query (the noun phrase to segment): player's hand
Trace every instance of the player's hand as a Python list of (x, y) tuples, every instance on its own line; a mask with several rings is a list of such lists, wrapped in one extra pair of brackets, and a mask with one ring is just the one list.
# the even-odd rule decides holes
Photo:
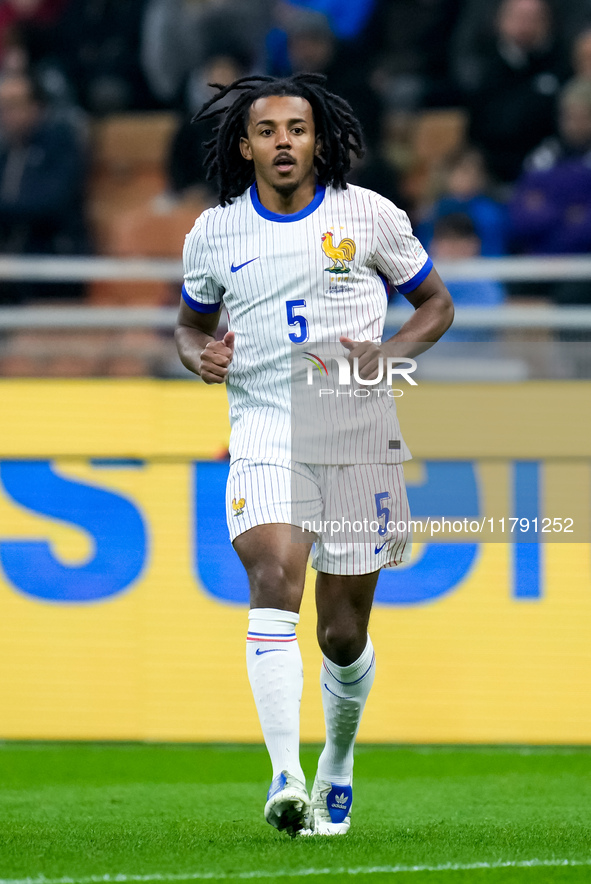
[(384, 355), (379, 345), (368, 341), (358, 342), (341, 335), (340, 340), (341, 344), (349, 351), (349, 360), (352, 366), (354, 357), (358, 359), (358, 367), (359, 377), (365, 380), (375, 379), (378, 375), (379, 365), (379, 361)]
[(225, 335), (222, 341), (212, 341), (208, 343), (202, 351), (200, 359), (199, 373), (203, 381), (208, 384), (223, 383), (228, 373), (228, 369), (233, 357), (234, 349), (235, 333), (229, 330)]

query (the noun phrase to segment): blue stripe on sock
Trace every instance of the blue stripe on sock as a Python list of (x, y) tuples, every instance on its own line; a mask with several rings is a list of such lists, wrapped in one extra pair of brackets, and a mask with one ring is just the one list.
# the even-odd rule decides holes
[(369, 672), (373, 666), (375, 662), (375, 652), (372, 657), (372, 660), (367, 670), (363, 674), (363, 675), (356, 680), (352, 682), (347, 682), (339, 680), (329, 668), (326, 664), (326, 662), (324, 663), (325, 667), (329, 673), (339, 684), (349, 686), (355, 685), (364, 679)]
[(278, 634), (260, 633), (248, 631), (250, 632), (246, 633), (250, 636), (258, 636), (265, 637), (282, 638), (295, 637), (295, 632), (288, 634)]

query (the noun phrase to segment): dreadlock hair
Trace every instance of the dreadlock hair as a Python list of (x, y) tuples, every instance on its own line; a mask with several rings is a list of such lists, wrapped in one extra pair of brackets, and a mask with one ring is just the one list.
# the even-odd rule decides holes
[[(315, 73), (300, 73), (289, 77), (251, 76), (239, 78), (227, 86), (212, 84), (218, 91), (193, 118), (194, 122), (222, 116), (222, 120), (213, 130), (214, 137), (204, 144), (206, 151), (204, 163), (207, 169), (207, 179), (218, 178), (220, 203), (223, 207), (244, 192), (254, 179), (253, 163), (245, 159), (240, 152), (240, 138), (246, 135), (250, 106), (260, 98), (274, 96), (291, 96), (305, 98), (312, 107), (316, 136), (321, 138), (322, 156), (316, 158), (316, 172), (320, 183), (346, 190), (346, 176), (351, 167), (350, 152), (361, 158), (364, 152), (361, 126), (347, 101), (327, 90), (325, 86), (326, 76)], [(240, 93), (229, 107), (214, 107), (235, 89)]]

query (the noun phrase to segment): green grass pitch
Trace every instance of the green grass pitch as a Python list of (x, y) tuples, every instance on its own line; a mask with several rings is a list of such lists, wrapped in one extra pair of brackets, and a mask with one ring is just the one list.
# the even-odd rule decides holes
[[(269, 762), (262, 746), (0, 743), (0, 882), (95, 882), (282, 881), (424, 884), (591, 881), (591, 749), (546, 749), (359, 746), (356, 757), (355, 790), (351, 831), (346, 837), (291, 840), (265, 824), (262, 811), (270, 776)], [(318, 754), (318, 747), (304, 747), (303, 764), (311, 782)]]

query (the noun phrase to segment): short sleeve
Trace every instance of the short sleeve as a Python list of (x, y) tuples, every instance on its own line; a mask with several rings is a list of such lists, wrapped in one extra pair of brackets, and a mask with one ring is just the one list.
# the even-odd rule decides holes
[(420, 242), (414, 235), (407, 215), (388, 200), (380, 198), (378, 205), (378, 211), (376, 235), (375, 260), (378, 271), (403, 294), (414, 290), (426, 277), (432, 269), (433, 264)]
[(186, 238), (183, 252), (184, 280), (182, 291), (183, 300), (195, 311), (203, 313), (214, 313), (220, 309), (224, 290), (212, 277), (209, 268), (208, 251), (204, 234), (202, 219), (199, 218)]

